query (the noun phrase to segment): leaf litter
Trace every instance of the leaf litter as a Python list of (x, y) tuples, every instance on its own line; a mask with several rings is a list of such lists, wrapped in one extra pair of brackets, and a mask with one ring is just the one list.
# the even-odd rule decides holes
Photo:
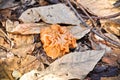
[[(84, 79), (85, 75), (87, 75), (89, 71), (91, 71), (94, 67), (96, 64), (100, 59), (103, 55), (105, 51), (103, 50), (98, 51), (94, 50), (93, 51), (77, 52), (70, 53), (55, 61), (51, 64), (50, 65), (45, 71), (41, 72), (37, 75), (38, 79), (38, 80), (42, 80), (42, 79), (44, 80), (46, 78), (47, 80), (46, 76), (50, 76), (48, 75), (52, 74), (63, 79), (63, 80), (74, 79)], [(21, 77), (21, 79), (19, 80), (23, 80), (25, 79)], [(26, 75), (22, 76), (24, 77), (26, 76), (27, 79), (27, 75)], [(89, 69), (88, 67), (89, 64)]]
[[(17, 79), (24, 80), (55, 80), (84, 79), (98, 80), (103, 79), (107, 77), (115, 76), (119, 79), (117, 76), (119, 71), (119, 62), (120, 56), (119, 51), (120, 53), (119, 45), (120, 41), (119, 40), (119, 9), (114, 5), (115, 1), (113, 0), (98, 1), (88, 0), (83, 0), (85, 1), (78, 0), (75, 2), (66, 0), (66, 2), (59, 0), (21, 0), (11, 0), (7, 3), (0, 3), (2, 10), (0, 10), (0, 23), (3, 25), (0, 25), (0, 69), (1, 73), (0, 79), (4, 79), (13, 80)], [(49, 38), (53, 39), (52, 42), (58, 45), (56, 49), (57, 53), (53, 51), (56, 46), (52, 45), (54, 47), (49, 49), (50, 52), (53, 52), (52, 56), (59, 54), (61, 54), (53, 59), (47, 54), (46, 47), (41, 39), (42, 29), (49, 28), (54, 25), (58, 25), (60, 27), (58, 31), (53, 31), (56, 34), (60, 33), (63, 34), (61, 39), (64, 38), (60, 44), (57, 44), (59, 40), (58, 40), (61, 35), (54, 39), (55, 35), (51, 36), (49, 30), (43, 30), (48, 32), (45, 43), (51, 44)], [(76, 40), (76, 47), (70, 47), (73, 45), (67, 44), (68, 41), (70, 43), (72, 37), (68, 38), (71, 35), (63, 36), (66, 29)], [(64, 50), (63, 49), (69, 45), (68, 51), (63, 54)], [(58, 32), (61, 28), (65, 28), (62, 32)], [(88, 24), (86, 24), (88, 20), (92, 21)], [(63, 44), (64, 41), (67, 41), (67, 42)], [(93, 26), (96, 29), (92, 29)], [(5, 0), (2, 2), (7, 1)]]

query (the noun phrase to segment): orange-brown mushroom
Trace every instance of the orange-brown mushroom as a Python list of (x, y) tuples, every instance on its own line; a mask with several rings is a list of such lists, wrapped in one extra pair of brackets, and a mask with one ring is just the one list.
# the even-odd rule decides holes
[(73, 36), (67, 29), (66, 27), (62, 27), (59, 25), (51, 25), (51, 27), (47, 27), (42, 29), (40, 34), (41, 40), (43, 44), (43, 47), (47, 55), (53, 59), (58, 58), (56, 57), (61, 57), (62, 56), (68, 52), (69, 52), (69, 48), (75, 48), (76, 46), (76, 40)]

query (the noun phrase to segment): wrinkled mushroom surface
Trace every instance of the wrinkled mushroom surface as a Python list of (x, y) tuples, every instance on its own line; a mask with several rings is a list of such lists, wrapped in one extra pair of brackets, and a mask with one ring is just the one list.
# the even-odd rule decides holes
[(44, 28), (40, 31), (41, 33), (40, 34), (41, 40), (43, 44), (44, 49), (47, 55), (53, 59), (58, 58), (56, 57), (60, 57), (69, 52), (69, 48), (75, 48), (76, 46), (76, 40), (66, 27), (62, 27), (59, 25), (51, 25), (50, 27), (46, 27)]

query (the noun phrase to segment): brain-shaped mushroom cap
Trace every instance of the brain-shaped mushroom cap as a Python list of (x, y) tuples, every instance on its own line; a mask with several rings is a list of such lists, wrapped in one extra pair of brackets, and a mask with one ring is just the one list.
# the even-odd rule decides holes
[(69, 52), (69, 48), (75, 48), (76, 46), (76, 40), (66, 27), (62, 27), (59, 25), (51, 25), (50, 27), (46, 27), (41, 30), (40, 34), (41, 40), (43, 44), (43, 47), (47, 55), (53, 59), (58, 58), (56, 57), (60, 57)]

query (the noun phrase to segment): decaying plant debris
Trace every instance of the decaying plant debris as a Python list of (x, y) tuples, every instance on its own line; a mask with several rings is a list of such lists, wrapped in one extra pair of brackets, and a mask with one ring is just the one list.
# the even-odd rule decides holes
[(4, 79), (11, 80), (17, 80), (15, 79), (22, 80), (70, 80), (68, 79), (77, 80), (75, 79), (82, 80), (119, 80), (120, 72), (120, 17), (119, 0), (8, 0), (0, 0), (0, 80)]

